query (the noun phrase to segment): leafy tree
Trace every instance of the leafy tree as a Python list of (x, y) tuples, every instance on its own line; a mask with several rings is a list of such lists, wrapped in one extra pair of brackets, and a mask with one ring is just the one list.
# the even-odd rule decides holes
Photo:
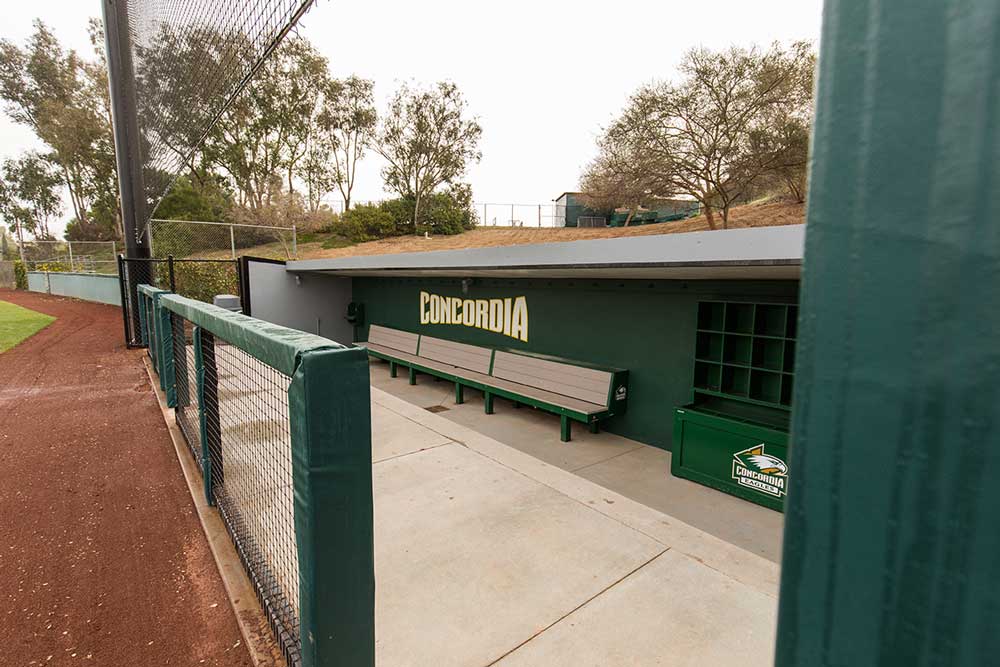
[(710, 227), (715, 229), (715, 212), (721, 214), (723, 228), (727, 226), (730, 206), (743, 199), (765, 179), (779, 177), (792, 188), (804, 171), (809, 118), (815, 57), (811, 46), (803, 41), (785, 50), (776, 44), (767, 50), (732, 48), (718, 53), (699, 48), (688, 52), (681, 63), (681, 83), (662, 82), (645, 86), (634, 94), (620, 117), (605, 131), (599, 143), (599, 156), (582, 179), (597, 197), (619, 197), (621, 204), (634, 205), (639, 199), (691, 195), (701, 203)]
[(373, 82), (354, 76), (341, 80), (331, 79), (324, 85), (309, 139), (306, 160), (301, 175), (307, 186), (310, 210), (317, 211), (323, 196), (337, 187), (345, 203), (345, 210), (349, 210), (359, 162), (364, 156), (377, 125), (377, 115), (374, 104)]
[(294, 176), (307, 152), (308, 139), (319, 95), (327, 77), (327, 63), (306, 40), (290, 39), (285, 41), (265, 63), (243, 92), (223, 114), (208, 136), (204, 150), (205, 157), (229, 176), (237, 194), (237, 203), (255, 212), (268, 206), (273, 198), (286, 184), (289, 192), (294, 191)]
[(158, 218), (168, 220), (221, 221), (226, 217), (232, 205), (232, 197), (222, 176), (199, 168), (197, 176), (184, 175), (177, 178), (170, 189), (160, 202), (156, 210)]
[(414, 200), (412, 231), (417, 234), (422, 202), (440, 185), (453, 182), (464, 174), (469, 164), (478, 162), (482, 157), (478, 147), (482, 130), (476, 119), (465, 119), (466, 103), (455, 83), (443, 82), (428, 90), (413, 89), (404, 84), (391, 101), (378, 135), (377, 151), (388, 163), (382, 173), (386, 184), (404, 198)]
[(0, 214), (23, 247), (25, 233), (33, 234), (37, 239), (52, 239), (48, 226), (50, 220), (62, 212), (60, 191), (63, 181), (56, 168), (38, 153), (28, 153), (17, 159), (7, 159), (3, 164), (0, 185)]
[[(115, 172), (106, 75), (102, 61), (88, 62), (71, 50), (65, 50), (44, 23), (35, 21), (35, 31), (23, 49), (5, 39), (0, 42), (0, 98), (4, 101), (6, 114), (15, 122), (32, 128), (40, 139), (51, 148), (51, 162), (57, 166), (68, 192), (75, 218), (86, 224), (95, 205), (102, 211), (117, 211)], [(97, 52), (100, 36), (98, 24), (91, 22), (91, 38)]]

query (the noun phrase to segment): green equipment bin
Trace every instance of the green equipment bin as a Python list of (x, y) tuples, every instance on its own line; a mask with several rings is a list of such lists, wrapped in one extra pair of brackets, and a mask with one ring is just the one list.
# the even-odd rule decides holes
[(691, 404), (675, 409), (671, 472), (676, 476), (692, 480), (781, 512), (787, 488), (788, 432), (794, 371), (797, 305), (707, 301), (699, 304)]

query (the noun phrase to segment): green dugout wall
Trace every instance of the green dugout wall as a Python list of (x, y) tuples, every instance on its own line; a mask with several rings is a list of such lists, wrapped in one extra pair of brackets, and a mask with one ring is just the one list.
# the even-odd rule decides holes
[[(671, 448), (674, 408), (691, 401), (698, 301), (707, 300), (797, 302), (798, 281), (725, 281), (529, 279), (477, 278), (468, 282), (467, 292), (463, 292), (463, 280), (448, 278), (402, 278), (353, 277), (353, 300), (365, 305), (365, 325), (358, 330), (358, 340), (367, 340), (367, 326), (372, 323), (477, 345), (529, 351), (630, 370), (628, 413), (604, 423), (608, 431), (665, 449)], [(487, 330), (452, 324), (421, 324), (420, 317), (420, 292), (465, 299), (526, 298), (530, 331), (526, 342)]]

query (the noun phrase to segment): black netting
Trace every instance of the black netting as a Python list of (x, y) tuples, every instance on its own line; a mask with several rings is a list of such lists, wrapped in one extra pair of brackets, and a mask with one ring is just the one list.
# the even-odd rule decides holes
[(141, 143), (140, 147), (149, 214), (154, 210), (155, 204), (200, 145), (208, 131), (263, 61), (315, 0), (129, 0), (127, 26), (136, 87), (136, 104)]
[(218, 337), (202, 331), (205, 424), (212, 494), (289, 664), (297, 665), (300, 661), (298, 561), (295, 536), (288, 390), (292, 379)]

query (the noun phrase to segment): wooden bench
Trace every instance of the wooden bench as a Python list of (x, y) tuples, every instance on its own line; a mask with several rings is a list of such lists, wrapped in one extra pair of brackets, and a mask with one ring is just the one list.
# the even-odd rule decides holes
[(545, 356), (492, 349), (371, 325), (368, 343), (362, 343), (371, 355), (389, 361), (391, 375), (396, 378), (396, 364), (409, 367), (410, 384), (415, 384), (417, 371), (449, 380), (455, 384), (455, 402), (464, 402), (463, 388), (468, 386), (484, 392), (485, 413), (492, 414), (494, 396), (512, 399), (517, 407), (524, 404), (558, 414), (561, 420), (561, 440), (570, 441), (572, 420), (588, 424), (593, 432), (597, 432), (600, 421), (624, 413), (627, 403), (628, 370), (602, 368)]

